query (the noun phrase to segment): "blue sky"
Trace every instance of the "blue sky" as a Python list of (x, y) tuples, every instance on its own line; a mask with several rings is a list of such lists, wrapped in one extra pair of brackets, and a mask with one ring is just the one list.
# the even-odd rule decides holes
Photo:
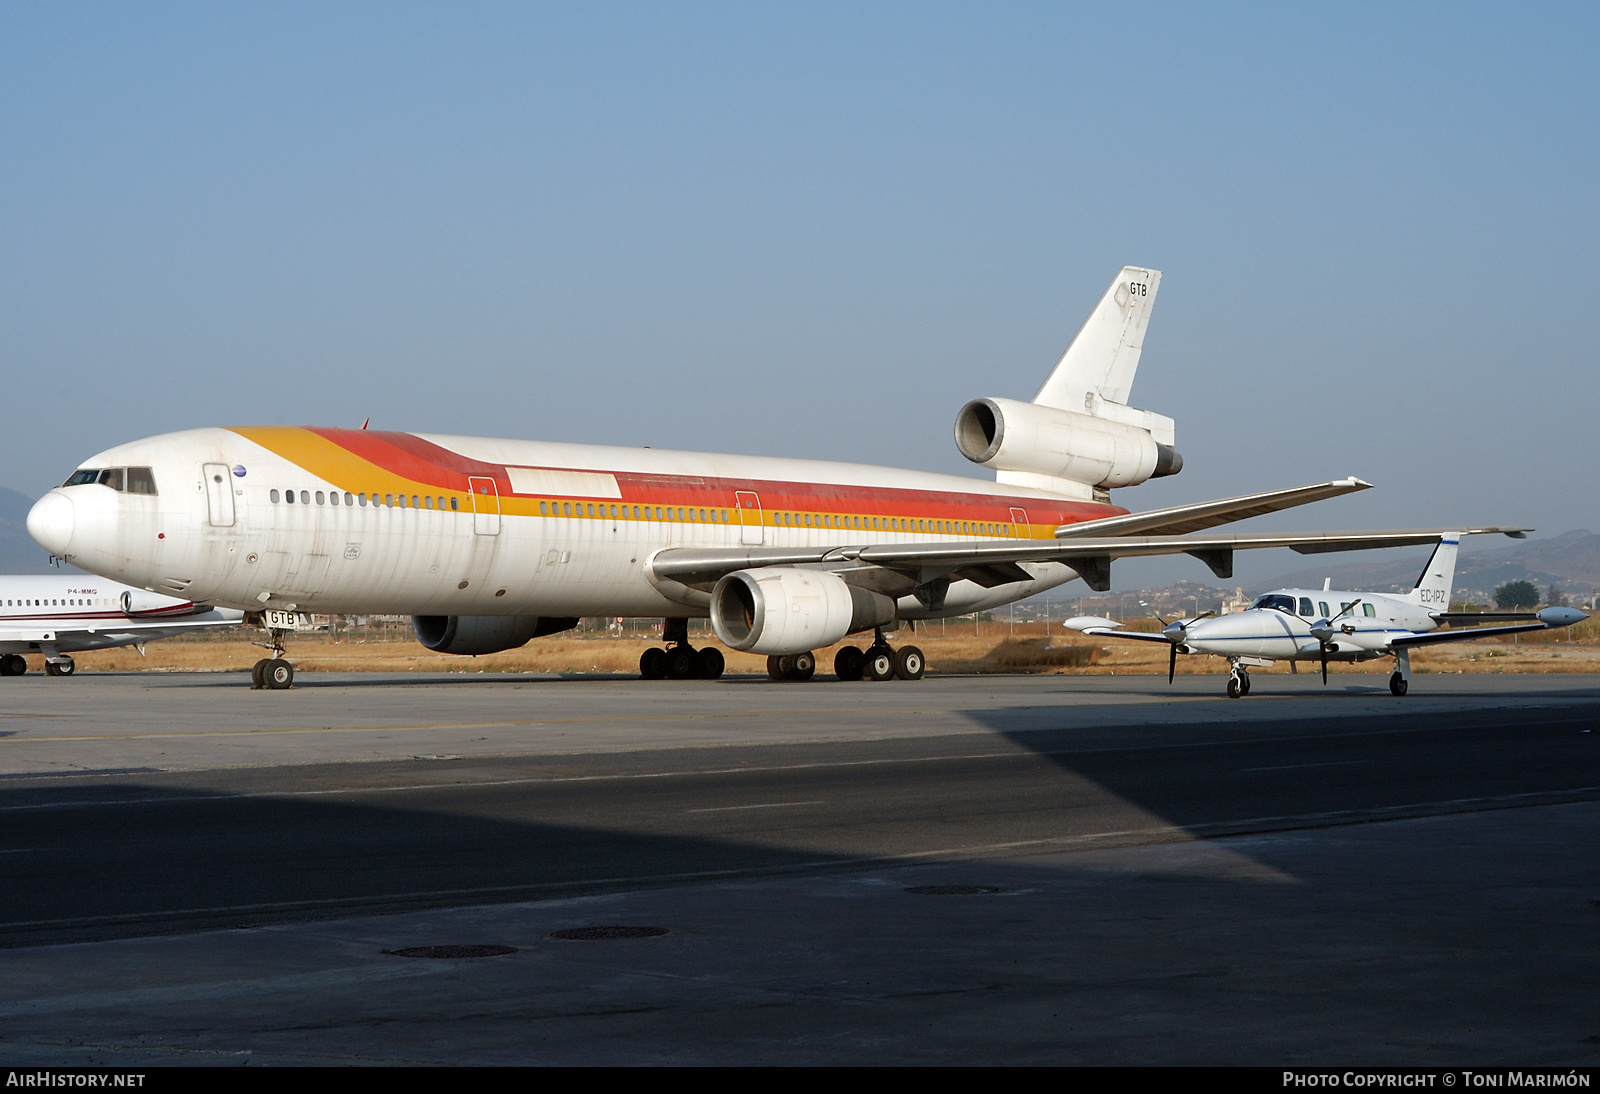
[[(1183, 475), (1117, 494), (1135, 509), (1359, 473), (1380, 489), (1277, 519), (1276, 527), (1363, 527), (1519, 521), (1552, 533), (1595, 524), (1597, 224), (1600, 7), (1444, 5), (570, 5), (10, 5), (0, 8), (0, 358), (4, 484), (36, 496), (107, 444), (196, 425), (279, 422), (373, 427), (836, 458), (976, 474), (950, 440), (954, 411), (973, 396), (1028, 397), (1123, 263), (1165, 271), (1132, 401), (1177, 418)], [(1160, 576), (1210, 576), (1193, 564), (1121, 566), (1119, 584)]]

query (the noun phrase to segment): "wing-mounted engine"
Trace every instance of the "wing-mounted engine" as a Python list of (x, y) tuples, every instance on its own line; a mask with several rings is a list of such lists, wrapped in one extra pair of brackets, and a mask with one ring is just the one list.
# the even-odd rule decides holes
[(727, 574), (716, 583), (711, 594), (711, 621), (719, 640), (733, 649), (767, 655), (788, 655), (826, 647), (855, 632), (890, 624), (895, 620), (895, 602), (881, 593), (851, 585), (832, 572), (815, 569), (785, 566), (751, 568)]
[(1159, 271), (1135, 267), (1123, 267), (1030, 404), (1000, 397), (969, 402), (956, 416), (956, 445), (968, 459), (995, 470), (1000, 482), (1043, 489), (1069, 496), (1092, 497), (1095, 491), (1136, 484), (1181, 470), (1183, 461), (1175, 449), (1175, 422), (1170, 418), (1128, 405), (1129, 394), (1142, 352), (1143, 339), (1161, 278)]
[(502, 616), (412, 616), (413, 628), (417, 640), (429, 650), (460, 655), (483, 655), (520, 647), (532, 639), (575, 628), (579, 622), (577, 618), (562, 617)]

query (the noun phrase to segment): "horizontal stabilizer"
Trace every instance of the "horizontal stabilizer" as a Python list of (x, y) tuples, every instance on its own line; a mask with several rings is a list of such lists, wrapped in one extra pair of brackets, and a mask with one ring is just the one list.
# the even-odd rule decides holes
[(1054, 531), (1057, 538), (1117, 535), (1178, 535), (1218, 526), (1370, 488), (1371, 484), (1352, 476), (1344, 479), (1298, 487), (1145, 512), (1129, 514), (1060, 526)]

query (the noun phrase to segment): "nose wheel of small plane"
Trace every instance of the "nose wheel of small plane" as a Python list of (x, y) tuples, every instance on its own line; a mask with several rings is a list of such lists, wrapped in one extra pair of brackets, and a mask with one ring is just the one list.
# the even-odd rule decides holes
[(1239, 698), (1248, 695), (1250, 690), (1250, 680), (1247, 670), (1242, 666), (1236, 666), (1231, 670), (1227, 683), (1227, 693), (1230, 698)]
[(75, 671), (75, 663), (72, 658), (63, 656), (55, 660), (47, 660), (45, 667), (48, 676), (72, 676)]
[(1406, 695), (1408, 691), (1408, 682), (1398, 671), (1390, 676), (1389, 685), (1392, 694), (1397, 697), (1401, 697)]

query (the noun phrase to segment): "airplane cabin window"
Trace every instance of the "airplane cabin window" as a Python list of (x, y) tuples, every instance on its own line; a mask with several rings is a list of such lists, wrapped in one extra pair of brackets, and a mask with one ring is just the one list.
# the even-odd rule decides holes
[(1326, 619), (1329, 615), (1329, 609), (1326, 602), (1319, 602), (1320, 615)]
[(280, 492), (276, 489), (272, 489), (269, 493), (270, 501), (275, 504), (280, 502)]
[(81, 469), (76, 471), (63, 483), (63, 487), (79, 485), (94, 484), (98, 479), (99, 471), (91, 469)]
[(450, 500), (450, 507), (452, 511), (458, 510), (458, 499), (452, 496)]
[(1369, 618), (1375, 618), (1377, 613), (1374, 605), (1370, 603), (1365, 603), (1363, 606), (1364, 615)]
[(127, 471), (127, 489), (129, 493), (153, 496), (157, 494), (155, 482), (152, 469), (148, 467), (129, 467)]
[(564, 516), (565, 515), (571, 516), (571, 502), (563, 503)]
[[(367, 496), (364, 491), (363, 493), (356, 495), (358, 503), (361, 507), (366, 507), (367, 503)], [(347, 497), (347, 505), (348, 503), (348, 495)]]
[(1315, 614), (1312, 603), (1309, 598), (1299, 598), (1299, 615), (1306, 617), (1310, 617)]
[(384, 494), (384, 504), (389, 507), (394, 507), (394, 496), (391, 494)]
[(309, 491), (301, 490), (300, 493), (300, 502), (303, 504), (310, 504), (310, 498)]
[(637, 520), (640, 518), (640, 506), (633, 506), (633, 518)]
[(353, 495), (349, 492), (344, 492), (344, 505), (348, 507), (353, 504)]
[(541, 515), (548, 515), (548, 501), (541, 500), (539, 504), (539, 510)]
[(334, 506), (338, 506), (340, 503), (339, 493), (336, 491), (330, 491), (328, 495), (329, 503)]
[(324, 492), (318, 490), (315, 494), (315, 500), (318, 505), (322, 505), (325, 504), (325, 497)]
[(294, 490), (285, 491), (285, 502), (288, 504), (293, 504), (296, 499)]
[(595, 509), (593, 503), (588, 503), (587, 510), (588, 508), (588, 516), (592, 517), (595, 516)]

